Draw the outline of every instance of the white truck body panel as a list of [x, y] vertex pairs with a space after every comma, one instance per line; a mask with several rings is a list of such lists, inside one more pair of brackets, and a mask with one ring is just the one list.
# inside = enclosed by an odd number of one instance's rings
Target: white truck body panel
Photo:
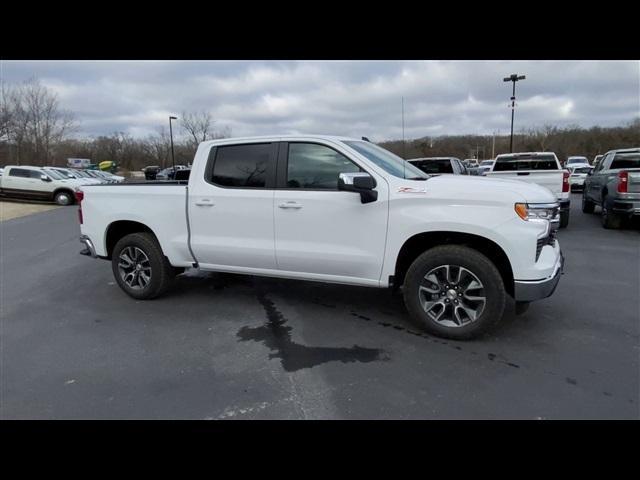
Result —
[[[196, 261], [202, 270], [242, 273], [368, 286], [386, 287], [395, 271], [398, 254], [405, 242], [413, 236], [427, 232], [458, 232], [480, 236], [497, 244], [505, 253], [512, 267], [514, 279], [536, 282], [556, 275], [560, 261], [559, 245], [545, 245], [535, 262], [536, 240], [549, 232], [542, 223], [521, 220], [514, 211], [515, 203], [554, 203], [557, 197], [546, 188], [514, 180], [461, 176], [441, 176], [422, 181], [400, 178], [392, 175], [343, 142], [341, 137], [313, 136], [289, 136], [217, 140], [200, 143], [195, 157], [188, 185], [118, 185], [84, 186], [82, 234], [91, 238], [98, 256], [107, 257], [106, 232], [113, 222], [125, 220], [142, 223], [152, 230], [171, 264], [178, 267], [192, 266]], [[343, 154], [375, 178], [378, 197], [373, 203], [361, 203], [359, 195], [352, 192], [275, 189], [224, 188], [206, 182], [204, 176], [210, 150], [216, 146], [255, 142], [270, 142], [313, 142], [329, 146]], [[191, 236], [189, 249], [187, 215]]]

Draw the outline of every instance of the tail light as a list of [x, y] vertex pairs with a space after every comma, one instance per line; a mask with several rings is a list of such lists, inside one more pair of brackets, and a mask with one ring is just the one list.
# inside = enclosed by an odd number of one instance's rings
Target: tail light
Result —
[[565, 193], [570, 191], [570, 187], [569, 180], [570, 175], [569, 172], [565, 171], [563, 171], [563, 181], [562, 192]]
[[628, 171], [621, 171], [618, 173], [618, 177], [617, 192], [620, 193], [627, 193], [628, 191]]
[[82, 202], [84, 198], [84, 192], [78, 189], [75, 193], [76, 200], [78, 204], [79, 208], [78, 207], [78, 212], [79, 224], [83, 224], [82, 203]]

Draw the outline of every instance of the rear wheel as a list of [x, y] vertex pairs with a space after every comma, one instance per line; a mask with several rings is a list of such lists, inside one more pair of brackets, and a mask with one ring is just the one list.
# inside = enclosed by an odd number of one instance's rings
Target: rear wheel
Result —
[[479, 336], [496, 326], [503, 317], [506, 299], [506, 294], [501, 275], [489, 259], [477, 251], [468, 247], [451, 245], [435, 247], [421, 254], [410, 267], [405, 278], [403, 292], [405, 304], [413, 320], [421, 328], [437, 336], [455, 339], [468, 339]]
[[142, 300], [154, 298], [164, 293], [171, 283], [175, 275], [174, 268], [169, 264], [155, 238], [150, 233], [135, 233], [127, 235], [118, 241], [112, 253], [112, 269], [118, 285], [131, 297]]
[[587, 189], [583, 190], [582, 201], [582, 212], [585, 213], [591, 214], [594, 212], [595, 204], [591, 201], [587, 199], [586, 194], [586, 190]]
[[622, 224], [622, 217], [615, 213], [611, 211], [607, 204], [607, 199], [605, 195], [602, 201], [602, 207], [601, 218], [602, 226], [606, 229], [617, 229], [621, 228]]

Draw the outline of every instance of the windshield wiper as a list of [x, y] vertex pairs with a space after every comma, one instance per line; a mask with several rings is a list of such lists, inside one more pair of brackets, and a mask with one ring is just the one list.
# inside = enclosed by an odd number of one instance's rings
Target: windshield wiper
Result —
[[405, 178], [409, 180], [424, 181], [428, 180], [429, 177], [425, 178], [426, 177], [408, 177], [410, 178]]

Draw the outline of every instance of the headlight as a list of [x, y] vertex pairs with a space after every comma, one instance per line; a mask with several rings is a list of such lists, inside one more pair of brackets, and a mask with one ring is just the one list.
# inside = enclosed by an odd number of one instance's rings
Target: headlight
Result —
[[514, 207], [516, 212], [519, 217], [526, 221], [533, 220], [546, 220], [551, 222], [558, 221], [559, 209], [559, 204], [555, 203], [551, 204], [536, 204], [516, 203]]

